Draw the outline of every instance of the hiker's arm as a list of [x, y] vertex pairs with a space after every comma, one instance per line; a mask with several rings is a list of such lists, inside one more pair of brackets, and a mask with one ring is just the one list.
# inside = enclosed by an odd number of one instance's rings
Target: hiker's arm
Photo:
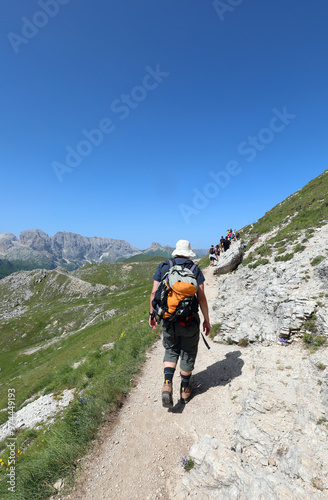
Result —
[[[153, 288], [152, 289], [150, 299], [150, 313], [154, 312], [153, 311], [153, 309], [152, 302], [155, 296], [156, 291], [160, 283], [161, 282], [157, 281], [154, 280]], [[157, 323], [156, 319], [149, 316], [149, 326], [154, 330], [156, 329]]]
[[204, 284], [200, 284], [198, 288], [197, 297], [202, 313], [204, 317], [203, 327], [203, 331], [204, 331], [206, 336], [209, 335], [211, 328], [209, 318], [208, 306], [207, 301], [205, 294], [204, 288]]

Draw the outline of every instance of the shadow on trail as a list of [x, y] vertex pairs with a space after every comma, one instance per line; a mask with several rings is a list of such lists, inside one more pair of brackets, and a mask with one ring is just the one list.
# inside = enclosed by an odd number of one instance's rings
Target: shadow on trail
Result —
[[173, 413], [182, 413], [184, 410], [186, 406], [185, 404], [180, 402], [180, 399], [173, 407], [168, 410], [168, 412]]
[[[242, 368], [245, 362], [240, 358], [241, 352], [239, 351], [228, 352], [225, 356], [227, 358], [216, 362], [204, 370], [193, 375], [191, 381], [191, 385], [193, 389], [191, 400], [199, 395], [204, 393], [212, 387], [224, 386], [230, 383], [232, 379], [239, 377], [242, 373]], [[179, 401], [172, 408], [167, 411], [174, 413], [182, 413], [187, 406]]]
[[226, 359], [218, 361], [204, 370], [193, 375], [192, 382], [194, 397], [203, 393], [213, 387], [224, 386], [230, 383], [232, 379], [239, 377], [242, 373], [242, 368], [245, 362], [240, 358], [241, 354], [239, 350], [230, 352], [225, 355]]

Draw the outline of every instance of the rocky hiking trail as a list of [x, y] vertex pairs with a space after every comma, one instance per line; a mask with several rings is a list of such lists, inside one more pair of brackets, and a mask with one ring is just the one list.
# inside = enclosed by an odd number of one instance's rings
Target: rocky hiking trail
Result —
[[[328, 454], [326, 412], [328, 401], [328, 389], [327, 370], [317, 369], [318, 362], [328, 364], [328, 356], [324, 348], [311, 356], [302, 345], [274, 345], [253, 344], [246, 347], [216, 343], [209, 340], [211, 349], [207, 350], [201, 338], [192, 381], [194, 396], [188, 405], [178, 403], [180, 381], [177, 369], [174, 379], [174, 407], [170, 410], [162, 408], [161, 401], [163, 348], [160, 339], [151, 349], [134, 388], [113, 420], [102, 429], [88, 456], [81, 461], [75, 485], [68, 496], [58, 494], [56, 498], [78, 500], [102, 499], [143, 500], [196, 498], [201, 499], [267, 500], [276, 499], [328, 499]], [[223, 278], [214, 276], [212, 267], [208, 267], [204, 272], [206, 279], [205, 289], [210, 311], [217, 296], [217, 281]], [[181, 461], [182, 457], [194, 459], [195, 466], [189, 473], [184, 470]]]

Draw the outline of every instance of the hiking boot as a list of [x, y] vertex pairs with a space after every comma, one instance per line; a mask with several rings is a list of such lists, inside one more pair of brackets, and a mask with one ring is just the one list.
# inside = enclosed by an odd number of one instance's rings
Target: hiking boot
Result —
[[167, 381], [166, 382], [163, 386], [162, 391], [162, 406], [165, 408], [172, 408], [173, 406], [173, 390], [172, 383], [171, 383]]
[[189, 385], [187, 388], [181, 387], [180, 392], [180, 402], [184, 404], [186, 404], [190, 401], [192, 392], [192, 389]]

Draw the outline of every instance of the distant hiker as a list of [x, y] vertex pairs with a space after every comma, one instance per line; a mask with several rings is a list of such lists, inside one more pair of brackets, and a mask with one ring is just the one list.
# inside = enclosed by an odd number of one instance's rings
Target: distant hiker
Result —
[[212, 244], [209, 250], [209, 255], [210, 265], [215, 265], [215, 261], [219, 260], [218, 259], [216, 255], [216, 250], [213, 245]]
[[[211, 332], [207, 302], [204, 290], [204, 275], [197, 265], [189, 259], [196, 256], [187, 240], [179, 240], [172, 254], [174, 258], [163, 262], [159, 265], [153, 277], [154, 282], [150, 300], [150, 310], [149, 325], [154, 330], [157, 325], [157, 316], [161, 319], [163, 338], [163, 345], [165, 349], [164, 360], [164, 385], [162, 391], [162, 405], [166, 408], [173, 408], [173, 389], [172, 384], [177, 362], [180, 356], [180, 373], [181, 377], [180, 396], [180, 401], [185, 404], [190, 401], [192, 391], [190, 380], [197, 354], [200, 334], [200, 319], [198, 313], [198, 304], [204, 316], [203, 329], [206, 336]], [[166, 295], [168, 307], [163, 306], [162, 302]], [[183, 292], [189, 288], [188, 296]], [[171, 279], [169, 286], [166, 281]], [[166, 288], [169, 293], [164, 293]]]
[[225, 238], [222, 236], [221, 235], [220, 243], [220, 247], [222, 252], [224, 252], [224, 242]]
[[229, 238], [228, 239], [228, 235], [224, 240], [223, 243], [225, 253], [230, 247], [231, 242]]

